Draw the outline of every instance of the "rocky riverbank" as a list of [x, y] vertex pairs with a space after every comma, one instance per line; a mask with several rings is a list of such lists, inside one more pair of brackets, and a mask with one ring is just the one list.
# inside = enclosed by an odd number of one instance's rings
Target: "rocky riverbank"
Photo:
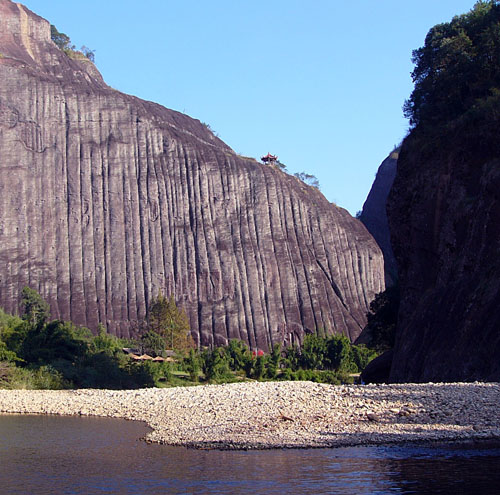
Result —
[[0, 390], [0, 412], [100, 416], [145, 421], [154, 429], [147, 437], [147, 441], [201, 448], [244, 449], [324, 447], [368, 444], [378, 444], [414, 441], [490, 439], [500, 439], [500, 383], [413, 384], [368, 386], [336, 386], [306, 382], [267, 382], [263, 383], [244, 383], [163, 389], [148, 389], [121, 391], [101, 390], [49, 391]]

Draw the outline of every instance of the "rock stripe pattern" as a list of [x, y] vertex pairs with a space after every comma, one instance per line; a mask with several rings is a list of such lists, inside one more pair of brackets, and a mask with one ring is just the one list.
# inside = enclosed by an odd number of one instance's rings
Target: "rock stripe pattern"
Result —
[[383, 261], [379, 248], [363, 226], [342, 209], [331, 204], [315, 189], [271, 166], [237, 155], [202, 123], [179, 113], [108, 88], [93, 64], [83, 57], [66, 55], [51, 42], [49, 23], [11, 0], [0, 1], [0, 269], [0, 304], [9, 312], [17, 312], [20, 292], [26, 284], [40, 291], [51, 305], [52, 317], [68, 319], [93, 329], [103, 322], [111, 333], [126, 337], [137, 335], [149, 301], [160, 291], [173, 297], [187, 311], [195, 340], [202, 345], [224, 344], [231, 338], [242, 339], [252, 347], [267, 349], [277, 342], [300, 342], [305, 331], [340, 332], [354, 340], [364, 325], [367, 308], [375, 293], [383, 290]]

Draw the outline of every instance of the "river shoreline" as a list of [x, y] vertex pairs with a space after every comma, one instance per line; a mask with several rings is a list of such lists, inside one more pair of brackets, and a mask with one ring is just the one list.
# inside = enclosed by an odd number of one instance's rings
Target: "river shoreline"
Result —
[[397, 385], [353, 385], [337, 386], [304, 382], [256, 382], [161, 389], [147, 389], [120, 391], [87, 389], [58, 391], [38, 390], [0, 390], [0, 413], [47, 414], [94, 416], [120, 418], [145, 422], [152, 430], [145, 438], [149, 442], [205, 449], [254, 449], [340, 447], [362, 445], [397, 444], [412, 442], [500, 440], [500, 383], [409, 384]]

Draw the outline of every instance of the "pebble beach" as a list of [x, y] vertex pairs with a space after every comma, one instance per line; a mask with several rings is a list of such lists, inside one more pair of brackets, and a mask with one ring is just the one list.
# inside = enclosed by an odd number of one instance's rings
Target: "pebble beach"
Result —
[[152, 429], [145, 441], [172, 445], [210, 449], [254, 449], [332, 447], [431, 441], [500, 440], [500, 383], [409, 384], [395, 385], [330, 385], [307, 382], [253, 382], [203, 386], [119, 391], [90, 389], [57, 391], [53, 390], [0, 390], [0, 413], [79, 415], [121, 418], [146, 422]]

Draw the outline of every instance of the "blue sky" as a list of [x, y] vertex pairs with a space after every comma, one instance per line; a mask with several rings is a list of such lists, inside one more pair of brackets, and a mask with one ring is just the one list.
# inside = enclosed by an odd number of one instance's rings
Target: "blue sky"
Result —
[[96, 64], [108, 84], [117, 89], [180, 111], [209, 124], [230, 147], [246, 156], [259, 157], [270, 152], [278, 155], [291, 173], [304, 171], [316, 175], [326, 197], [354, 214], [362, 207], [380, 163], [403, 138], [408, 127], [400, 109], [411, 91], [411, 51], [421, 46], [430, 27], [472, 9], [475, 0], [142, 0], [92, 0], [78, 1], [58, 0], [24, 0], [24, 4], [66, 33], [78, 47], [85, 45], [95, 50]]

